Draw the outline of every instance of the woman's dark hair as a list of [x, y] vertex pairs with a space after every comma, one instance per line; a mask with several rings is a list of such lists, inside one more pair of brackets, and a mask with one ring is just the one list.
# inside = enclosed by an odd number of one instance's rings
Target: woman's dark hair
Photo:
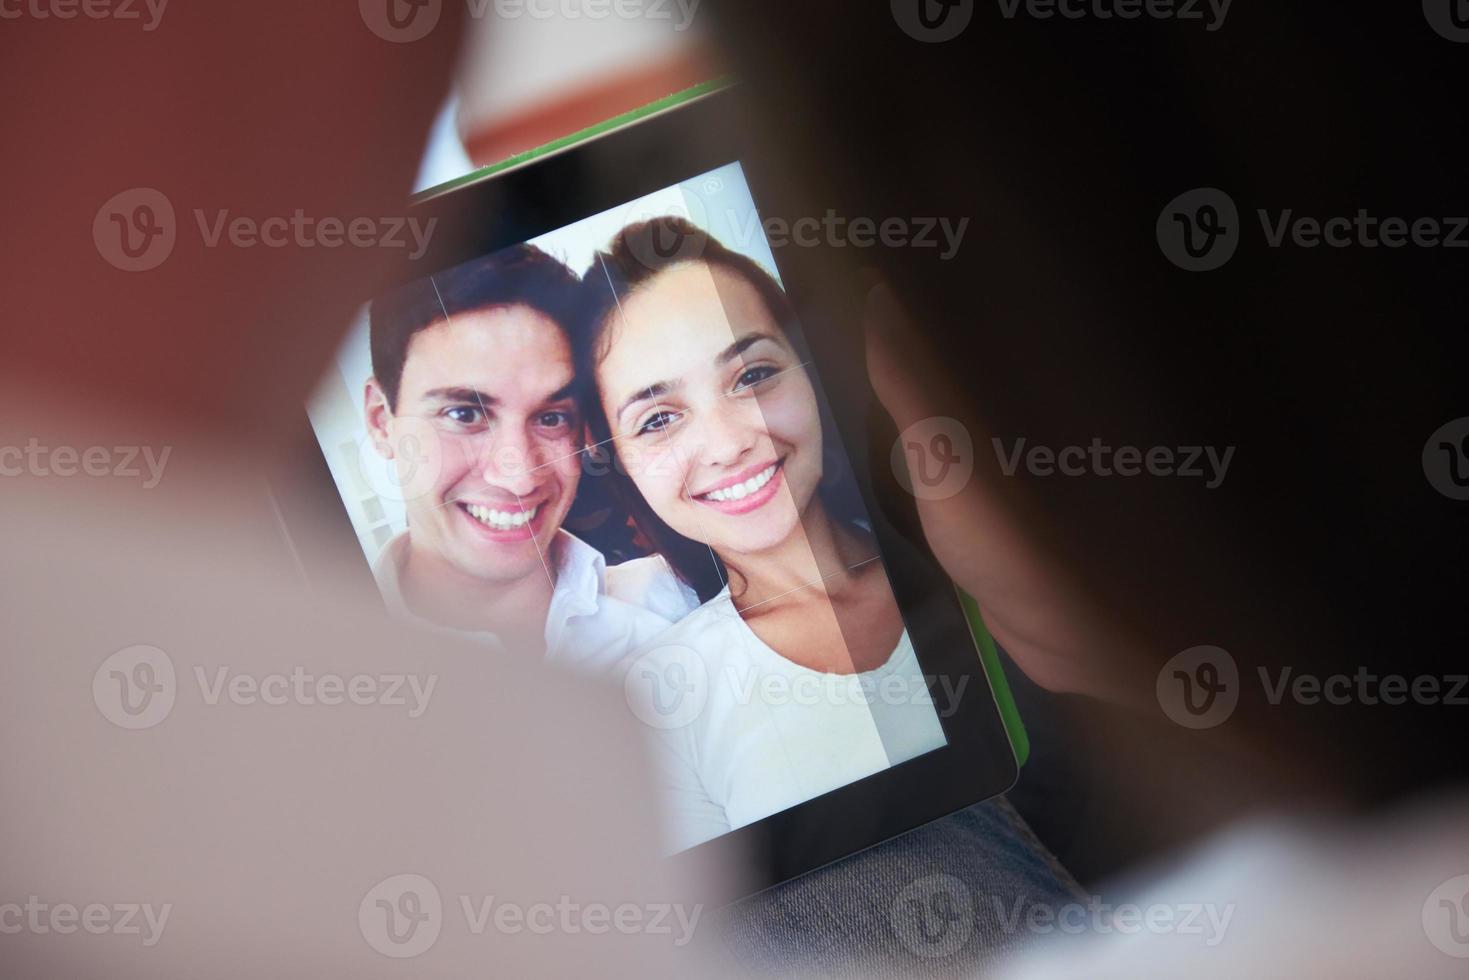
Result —
[[[752, 285], [804, 364], [811, 363], [789, 298], [771, 274], [751, 258], [730, 249], [683, 217], [666, 216], [628, 225], [616, 234], [605, 250], [597, 253], [583, 277], [584, 306], [577, 353], [578, 371], [588, 386], [586, 416], [596, 451], [608, 457], [613, 490], [643, 538], [666, 559], [680, 579], [691, 587], [703, 603], [719, 593], [729, 577], [728, 569], [710, 547], [679, 534], [655, 514], [617, 459], [610, 426], [595, 388], [596, 368], [610, 347], [609, 329], [616, 319], [613, 313], [625, 297], [670, 268], [697, 263], [731, 272]], [[823, 439], [823, 477], [818, 491], [826, 511], [836, 521], [850, 524], [867, 520], [867, 514], [832, 418], [813, 376]]]

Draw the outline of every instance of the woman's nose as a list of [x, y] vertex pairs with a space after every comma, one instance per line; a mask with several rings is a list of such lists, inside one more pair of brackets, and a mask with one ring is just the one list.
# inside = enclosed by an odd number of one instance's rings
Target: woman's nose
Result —
[[698, 444], [693, 448], [696, 461], [709, 465], [728, 465], [738, 462], [753, 449], [762, 431], [757, 408], [753, 418], [731, 399], [720, 399], [718, 403], [706, 409], [696, 424]]

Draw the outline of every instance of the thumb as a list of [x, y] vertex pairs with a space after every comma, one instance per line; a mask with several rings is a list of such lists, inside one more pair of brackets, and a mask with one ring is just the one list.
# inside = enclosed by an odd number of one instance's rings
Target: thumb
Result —
[[909, 317], [891, 288], [885, 281], [879, 281], [868, 291], [863, 314], [868, 368], [873, 387], [880, 401], [901, 431], [926, 418], [939, 414], [940, 386], [944, 384], [944, 371], [923, 339], [918, 336]]
[[[903, 453], [894, 450], [893, 461], [900, 482], [915, 497], [919, 519], [933, 553], [956, 583], [978, 599], [982, 584], [985, 541], [972, 541], [976, 527], [976, 498], [972, 427], [954, 419], [956, 400], [945, 369], [915, 326], [891, 287], [879, 280], [868, 292], [864, 310], [867, 362], [871, 383], [880, 403], [894, 421]], [[931, 481], [928, 464], [935, 460], [959, 465], [940, 465], [938, 481]], [[991, 523], [997, 522], [991, 505]]]
[[[868, 368], [874, 391], [894, 421], [906, 448], [911, 443], [918, 453], [904, 482], [915, 495], [920, 523], [933, 554], [953, 581], [977, 600], [989, 630], [1031, 680], [1051, 690], [1087, 694], [1127, 703], [1138, 698], [1130, 662], [1139, 647], [1130, 630], [1117, 622], [1074, 574], [1044, 530], [1047, 522], [993, 458], [975, 452], [975, 445], [989, 445], [988, 434], [976, 423], [945, 364], [915, 326], [891, 288], [880, 281], [868, 292], [864, 314]], [[937, 481], [927, 483], [929, 458], [940, 463]]]

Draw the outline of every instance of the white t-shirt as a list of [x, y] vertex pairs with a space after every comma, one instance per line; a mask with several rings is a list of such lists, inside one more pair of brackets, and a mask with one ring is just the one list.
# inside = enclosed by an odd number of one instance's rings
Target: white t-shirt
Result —
[[[593, 673], [608, 674], [633, 651], [646, 645], [698, 605], [694, 592], [678, 580], [664, 558], [656, 555], [608, 567], [601, 552], [561, 528], [548, 550], [556, 577], [545, 627], [546, 661]], [[372, 569], [390, 612], [395, 618], [473, 638], [503, 650], [499, 636], [492, 632], [457, 630], [428, 621], [409, 610], [402, 596], [401, 574], [408, 555], [410, 531], [403, 531], [388, 542]]]
[[739, 615], [727, 588], [662, 634], [650, 647], [629, 659], [624, 668], [624, 686], [635, 711], [653, 729], [670, 851], [683, 850], [945, 745], [941, 724], [906, 630], [887, 662], [872, 671], [843, 675], [821, 672], [793, 663], [762, 642]]

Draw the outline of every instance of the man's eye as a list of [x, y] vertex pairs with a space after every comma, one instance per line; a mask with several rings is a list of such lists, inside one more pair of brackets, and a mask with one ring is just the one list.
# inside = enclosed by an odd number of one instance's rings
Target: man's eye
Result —
[[637, 432], [640, 435], [664, 430], [676, 420], [679, 413], [664, 411], [659, 411], [651, 415], [638, 427]]
[[540, 414], [537, 418], [538, 425], [548, 428], [570, 427], [573, 423], [573, 419], [570, 413], [562, 411], [548, 411]]
[[763, 365], [748, 369], [739, 376], [735, 387], [736, 391], [754, 386], [780, 373], [774, 366]]
[[483, 418], [483, 413], [481, 409], [475, 406], [455, 406], [444, 410], [444, 416], [459, 424], [470, 425], [479, 423]]

